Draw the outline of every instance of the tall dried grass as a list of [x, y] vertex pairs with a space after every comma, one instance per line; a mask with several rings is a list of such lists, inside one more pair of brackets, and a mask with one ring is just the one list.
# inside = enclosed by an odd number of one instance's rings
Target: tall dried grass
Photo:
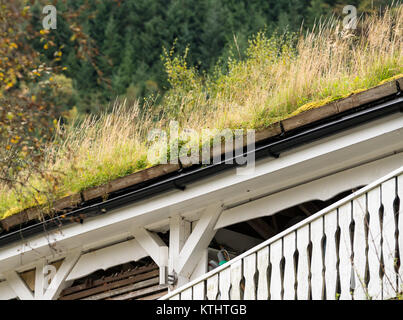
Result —
[[53, 199], [77, 192], [92, 186], [100, 185], [114, 179], [148, 167], [154, 164], [147, 160], [147, 134], [153, 128], [167, 128], [170, 120], [177, 120], [182, 128], [192, 129], [199, 133], [202, 128], [262, 128], [274, 122], [310, 108], [318, 107], [328, 102], [377, 85], [386, 80], [403, 74], [403, 5], [387, 9], [383, 14], [376, 14], [362, 18], [354, 32], [342, 28], [339, 20], [334, 19], [318, 25], [311, 32], [292, 37], [284, 35], [267, 38], [262, 31], [251, 39], [245, 60], [229, 60], [227, 72], [221, 72], [205, 77], [186, 65], [185, 59], [172, 56], [172, 52], [166, 55], [166, 68], [172, 88], [165, 96], [161, 105], [146, 105], [145, 111], [140, 113], [138, 103], [128, 107], [125, 103], [117, 103], [111, 112], [96, 117], [90, 116], [81, 121], [74, 121], [64, 128], [59, 128], [59, 135], [48, 149], [44, 168], [57, 176], [56, 183], [50, 182], [42, 177], [33, 175], [30, 181], [32, 188], [9, 190], [0, 184], [0, 215], [7, 216], [29, 206], [49, 201], [49, 196]]

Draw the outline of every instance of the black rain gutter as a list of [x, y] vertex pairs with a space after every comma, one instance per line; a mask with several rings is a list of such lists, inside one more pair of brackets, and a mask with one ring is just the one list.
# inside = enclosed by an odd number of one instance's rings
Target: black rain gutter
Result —
[[[237, 166], [237, 158], [245, 157], [250, 154], [255, 154], [255, 160], [266, 157], [278, 157], [280, 153], [293, 148], [370, 121], [398, 112], [403, 112], [403, 97], [398, 87], [398, 93], [369, 104], [341, 113], [288, 132], [284, 132], [280, 135], [258, 143], [253, 151], [244, 151], [242, 155], [205, 166], [196, 165], [186, 169], [182, 169], [167, 177], [163, 177], [157, 181], [99, 203], [91, 204], [64, 214], [62, 219], [60, 214], [46, 220], [26, 226], [22, 226], [17, 230], [0, 233], [0, 247], [41, 233], [50, 231], [78, 221], [83, 223], [85, 218], [101, 215], [111, 210], [116, 209], [137, 201], [174, 189], [184, 190], [187, 184], [192, 182]], [[232, 160], [232, 164], [227, 163]]]

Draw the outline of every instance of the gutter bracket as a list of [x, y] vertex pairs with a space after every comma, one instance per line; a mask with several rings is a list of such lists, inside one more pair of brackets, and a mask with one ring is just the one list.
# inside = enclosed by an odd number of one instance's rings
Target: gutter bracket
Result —
[[[403, 96], [403, 92], [400, 86], [399, 80], [398, 82], [397, 79], [395, 83], [396, 83], [397, 92], [396, 96], [398, 97]], [[400, 107], [400, 112], [403, 112], [403, 107]]]
[[176, 189], [183, 191], [187, 188], [186, 187], [185, 185], [181, 185], [179, 184], [175, 181], [174, 180], [173, 184]]
[[401, 89], [399, 81], [394, 82], [396, 83], [397, 93], [397, 94], [395, 95], [400, 96], [403, 94], [402, 92], [402, 89]]
[[281, 120], [279, 123], [280, 124], [281, 134], [280, 135], [281, 137], [285, 135], [285, 131], [284, 126]]
[[272, 157], [276, 159], [279, 158], [280, 154], [278, 153], [272, 152], [269, 148], [268, 153], [271, 157]]

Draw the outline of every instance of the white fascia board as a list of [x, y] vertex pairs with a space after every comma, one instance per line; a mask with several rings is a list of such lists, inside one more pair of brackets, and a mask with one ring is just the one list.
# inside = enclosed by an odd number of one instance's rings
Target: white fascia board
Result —
[[184, 191], [174, 190], [134, 203], [99, 216], [85, 220], [83, 224], [76, 224], [67, 226], [62, 229], [51, 232], [47, 236], [39, 235], [24, 242], [15, 242], [0, 250], [0, 270], [15, 268], [21, 265], [22, 259], [27, 263], [37, 258], [51, 256], [54, 252], [50, 245], [54, 245], [62, 251], [85, 245], [89, 247], [109, 237], [127, 236], [132, 228], [145, 226], [167, 218], [174, 212], [180, 212], [193, 211], [197, 208], [202, 208], [209, 204], [220, 201], [225, 204], [252, 196], [254, 190], [260, 190], [265, 187], [265, 192], [277, 190], [309, 180], [345, 169], [403, 148], [403, 114], [395, 114], [362, 125], [283, 153], [278, 159], [265, 158], [257, 161], [254, 172], [249, 175], [236, 175], [236, 169], [232, 169], [189, 184]]

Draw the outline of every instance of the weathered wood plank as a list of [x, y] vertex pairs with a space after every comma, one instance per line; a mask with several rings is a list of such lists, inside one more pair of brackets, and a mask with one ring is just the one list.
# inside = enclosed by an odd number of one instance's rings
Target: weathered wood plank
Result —
[[[280, 122], [277, 122], [264, 129], [258, 130], [256, 131], [255, 136], [255, 142], [263, 141], [264, 140], [278, 135], [282, 133]], [[243, 142], [244, 140], [246, 145], [246, 138], [244, 137]]]
[[155, 264], [151, 264], [143, 267], [139, 267], [129, 271], [119, 274], [115, 276], [111, 276], [95, 280], [92, 282], [86, 282], [86, 283], [67, 288], [62, 291], [61, 296], [65, 296], [80, 291], [98, 286], [107, 283], [116, 281], [144, 273], [154, 270], [158, 270], [158, 266]]
[[314, 109], [308, 110], [297, 115], [281, 121], [285, 131], [289, 131], [303, 126], [310, 123], [320, 120], [338, 113], [337, 105], [334, 101], [333, 103], [328, 104]]
[[[26, 209], [20, 212], [21, 213], [14, 214], [4, 219], [0, 219], [0, 227], [7, 231], [14, 227], [15, 227], [32, 220], [37, 220], [39, 221], [48, 216], [50, 214], [45, 214], [40, 206]], [[75, 206], [82, 202], [81, 194], [74, 194], [54, 201], [52, 205], [52, 212], [59, 212], [64, 209], [77, 207]]]
[[106, 184], [88, 189], [82, 192], [83, 197], [84, 201], [92, 200], [99, 197], [103, 197], [112, 192], [114, 192], [137, 184], [146, 181], [171, 173], [180, 169], [179, 164], [164, 164], [151, 167], [121, 178], [116, 179]]
[[352, 95], [343, 99], [337, 100], [337, 107], [340, 113], [341, 112], [375, 101], [387, 96], [397, 93], [397, 89], [395, 81], [392, 81], [375, 87]]
[[69, 300], [80, 299], [92, 295], [103, 292], [103, 291], [110, 290], [134, 283], [144, 280], [148, 279], [153, 278], [159, 275], [159, 270], [157, 269], [149, 272], [131, 277], [130, 278], [117, 281], [99, 286], [86, 290], [75, 293], [61, 297], [60, 300]]
[[[83, 300], [99, 300], [104, 299], [115, 296], [118, 296], [128, 292], [137, 291], [140, 289], [152, 286], [152, 285], [159, 284], [159, 279], [157, 278], [153, 278], [139, 282], [126, 286], [111, 290], [106, 291], [99, 294], [93, 295], [87, 297], [82, 299]], [[166, 284], [162, 287], [166, 288]]]
[[167, 294], [168, 292], [168, 290], [163, 290], [165, 291], [161, 291], [161, 292], [149, 295], [147, 295], [147, 296], [136, 299], [137, 300], [156, 300], [161, 297]]
[[282, 123], [285, 131], [289, 131], [328, 117], [335, 114], [349, 110], [380, 99], [393, 94], [397, 92], [395, 80], [390, 82], [386, 83], [361, 92], [353, 94], [345, 98], [331, 102], [320, 107], [308, 110], [288, 119], [283, 120]]
[[149, 287], [132, 292], [127, 293], [123, 295], [117, 296], [116, 296], [105, 300], [125, 300], [132, 299], [143, 296], [147, 295], [163, 290], [165, 291], [167, 287], [166, 285], [154, 285], [156, 286]]

